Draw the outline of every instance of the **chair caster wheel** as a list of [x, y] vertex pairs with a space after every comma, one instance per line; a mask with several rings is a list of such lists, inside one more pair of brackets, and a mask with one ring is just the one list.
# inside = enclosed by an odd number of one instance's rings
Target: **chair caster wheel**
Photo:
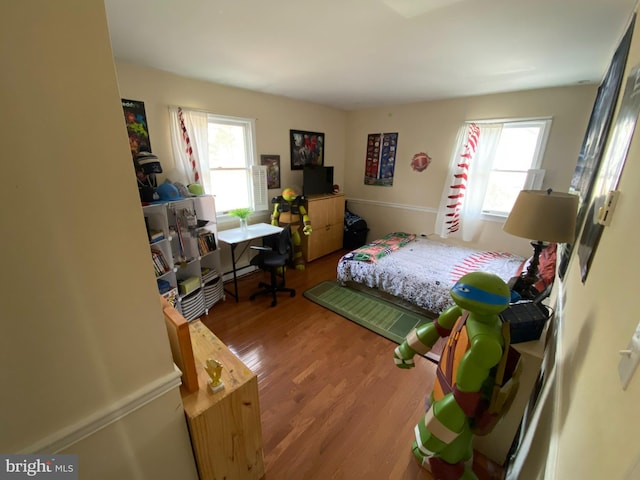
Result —
[[295, 292], [290, 292], [290, 297], [294, 297], [295, 296]]
[[255, 295], [252, 295], [249, 297], [251, 301], [255, 300]]
[[276, 301], [272, 301], [271, 304], [272, 307], [275, 307], [277, 303]]

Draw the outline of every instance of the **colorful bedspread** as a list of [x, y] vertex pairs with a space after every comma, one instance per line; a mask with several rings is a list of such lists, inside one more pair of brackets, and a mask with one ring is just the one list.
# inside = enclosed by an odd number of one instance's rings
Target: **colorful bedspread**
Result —
[[412, 303], [437, 315], [453, 303], [450, 296], [449, 291], [458, 279], [466, 273], [479, 270], [495, 273], [506, 281], [515, 275], [524, 260], [522, 257], [508, 253], [476, 250], [455, 245], [438, 242], [413, 235], [411, 240], [405, 242], [403, 246], [391, 250], [373, 260], [361, 261], [354, 261], [353, 252], [348, 253], [340, 260], [337, 270], [337, 278], [340, 283], [355, 282], [385, 292]]

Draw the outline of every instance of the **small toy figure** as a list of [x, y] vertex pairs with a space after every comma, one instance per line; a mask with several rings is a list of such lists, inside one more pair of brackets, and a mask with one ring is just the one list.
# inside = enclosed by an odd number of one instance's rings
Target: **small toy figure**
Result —
[[221, 378], [223, 365], [215, 359], [211, 358], [207, 359], [205, 369], [210, 377], [208, 383], [211, 390], [214, 393], [224, 388], [224, 383]]
[[271, 217], [271, 221], [272, 225], [277, 226], [290, 225], [294, 250], [294, 265], [297, 270], [305, 270], [305, 265], [302, 253], [299, 229], [300, 225], [303, 225], [302, 233], [309, 236], [312, 232], [311, 224], [304, 205], [305, 198], [302, 196], [298, 196], [294, 189], [288, 188], [282, 191], [282, 195], [271, 199], [274, 206]]
[[412, 445], [414, 456], [421, 465], [432, 473], [434, 479], [477, 479], [467, 463], [473, 456], [472, 444], [473, 434], [487, 434], [513, 398], [517, 387], [516, 376], [503, 388], [503, 373], [507, 360], [515, 351], [508, 347], [508, 325], [504, 328], [498, 314], [508, 306], [510, 298], [509, 287], [496, 275], [484, 272], [473, 272], [462, 276], [449, 292], [456, 304], [443, 312], [435, 321], [415, 328], [394, 351], [394, 361], [399, 368], [409, 369], [414, 366], [414, 355], [427, 353], [440, 337], [449, 337], [438, 365], [435, 384], [427, 406], [427, 412], [415, 428], [416, 441]]

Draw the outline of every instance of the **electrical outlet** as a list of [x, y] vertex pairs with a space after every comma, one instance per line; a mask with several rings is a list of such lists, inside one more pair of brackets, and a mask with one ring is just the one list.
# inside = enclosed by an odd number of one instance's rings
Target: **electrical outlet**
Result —
[[620, 351], [621, 358], [618, 370], [623, 390], [626, 389], [640, 361], [640, 323], [639, 323], [628, 345], [626, 350]]

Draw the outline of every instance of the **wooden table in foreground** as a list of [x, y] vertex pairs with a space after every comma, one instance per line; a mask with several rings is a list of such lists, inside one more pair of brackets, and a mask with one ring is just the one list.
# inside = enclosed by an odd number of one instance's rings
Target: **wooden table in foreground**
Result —
[[[186, 414], [199, 474], [201, 480], [216, 479], [258, 480], [264, 476], [264, 465], [257, 377], [199, 320], [190, 323], [189, 328], [198, 377], [199, 389], [192, 393], [182, 390], [183, 405]], [[225, 386], [223, 390], [213, 393], [208, 386], [209, 377], [204, 368], [208, 358], [216, 359], [223, 364], [222, 377]]]

